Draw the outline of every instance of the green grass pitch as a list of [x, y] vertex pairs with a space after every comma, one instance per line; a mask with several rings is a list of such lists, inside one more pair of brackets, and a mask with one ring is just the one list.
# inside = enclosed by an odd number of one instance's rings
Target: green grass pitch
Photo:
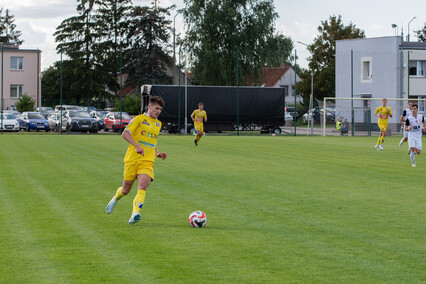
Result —
[[[193, 147], [193, 136], [159, 136], [159, 150], [169, 153], [168, 160], [156, 160], [156, 179], [149, 188], [142, 212], [142, 221], [132, 226], [128, 225], [135, 189], [120, 201], [111, 216], [105, 213], [105, 207], [122, 181], [122, 161], [128, 144], [118, 135], [6, 135], [0, 136], [0, 283], [311, 283], [420, 283], [426, 281], [426, 193], [425, 189], [426, 153], [416, 157], [418, 167], [413, 169], [405, 146], [401, 149], [397, 146], [400, 137], [387, 137], [384, 151], [376, 151], [373, 147], [378, 137], [334, 137], [204, 136], [198, 147]], [[193, 210], [204, 210], [208, 219], [206, 227], [201, 229], [190, 228], [187, 218]]]

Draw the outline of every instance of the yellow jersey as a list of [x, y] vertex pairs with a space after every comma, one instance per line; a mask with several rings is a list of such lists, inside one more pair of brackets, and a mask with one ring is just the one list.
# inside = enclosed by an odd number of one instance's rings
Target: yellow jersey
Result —
[[124, 162], [145, 161], [155, 161], [156, 153], [157, 138], [161, 129], [162, 123], [157, 119], [150, 118], [146, 113], [138, 116], [131, 120], [124, 131], [129, 131], [136, 142], [141, 146], [144, 151], [144, 155], [143, 156], [136, 152], [136, 150], [134, 146], [130, 144], [125, 155]]
[[199, 109], [195, 109], [192, 114], [190, 115], [194, 117], [194, 127], [197, 128], [197, 126], [203, 126], [203, 119], [206, 118], [207, 118], [206, 111], [200, 111]]
[[384, 122], [388, 120], [390, 114], [391, 115], [392, 115], [392, 111], [390, 107], [386, 107], [380, 106], [375, 110], [375, 116], [378, 112], [379, 114], [379, 122], [382, 121]]

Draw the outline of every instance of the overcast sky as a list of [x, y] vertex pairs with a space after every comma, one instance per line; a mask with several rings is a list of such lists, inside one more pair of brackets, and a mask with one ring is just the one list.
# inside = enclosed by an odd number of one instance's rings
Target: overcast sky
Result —
[[[324, 21], [329, 19], [330, 15], [342, 15], [342, 20], [346, 26], [351, 22], [361, 29], [365, 31], [367, 37], [378, 37], [395, 35], [396, 29], [392, 29], [392, 24], [396, 24], [400, 35], [402, 27], [406, 39], [408, 24], [412, 18], [417, 17], [410, 23], [410, 41], [418, 41], [413, 31], [421, 29], [426, 21], [426, 0], [409, 0], [405, 1], [387, 0], [360, 0], [356, 1], [340, 0], [301, 0], [297, 1], [281, 0], [274, 0], [275, 6], [280, 18], [276, 22], [277, 31], [289, 37], [294, 41], [299, 59], [299, 64], [306, 69], [307, 65], [306, 58], [310, 55], [305, 46], [301, 45], [297, 41], [310, 44], [318, 34], [317, 27]], [[60, 60], [60, 56], [56, 52], [53, 34], [56, 28], [64, 19], [77, 15], [76, 8], [77, 0], [0, 0], [0, 8], [9, 9], [15, 17], [16, 30], [22, 31], [21, 39], [25, 41], [21, 47], [30, 49], [37, 48], [42, 51], [42, 70], [50, 66], [55, 61]], [[184, 7], [183, 0], [159, 0], [159, 6], [177, 5], [177, 9]], [[176, 27], [177, 33], [184, 33], [184, 28], [181, 17], [179, 14], [176, 18]], [[133, 0], [133, 5], [149, 6], [152, 0]], [[170, 17], [173, 18], [175, 11]]]

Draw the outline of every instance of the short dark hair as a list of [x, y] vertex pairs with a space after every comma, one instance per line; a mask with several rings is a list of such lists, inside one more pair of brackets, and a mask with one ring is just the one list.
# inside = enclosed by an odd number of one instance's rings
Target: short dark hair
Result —
[[203, 102], [199, 102], [198, 105], [204, 105]]
[[161, 105], [159, 106], [164, 107], [165, 103], [161, 97], [157, 96], [154, 96], [149, 99], [149, 104], [153, 105], [156, 104]]
[[418, 110], [418, 105], [416, 103], [412, 103], [414, 104], [410, 107], [416, 107]]

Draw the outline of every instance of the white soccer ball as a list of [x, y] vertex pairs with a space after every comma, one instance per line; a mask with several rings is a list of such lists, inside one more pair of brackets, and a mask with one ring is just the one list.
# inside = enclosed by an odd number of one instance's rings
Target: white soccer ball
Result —
[[193, 212], [192, 212], [189, 217], [189, 224], [193, 227], [198, 228], [203, 227], [205, 226], [207, 222], [207, 218], [204, 212], [198, 210]]
[[275, 136], [275, 133], [273, 133], [272, 136]]

